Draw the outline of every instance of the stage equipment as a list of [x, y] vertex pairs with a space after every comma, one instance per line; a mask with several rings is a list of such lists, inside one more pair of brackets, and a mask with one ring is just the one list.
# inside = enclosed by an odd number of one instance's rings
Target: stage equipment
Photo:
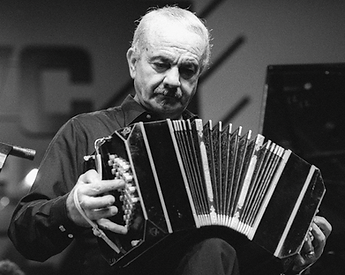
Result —
[[[332, 233], [327, 240], [327, 244], [323, 256], [312, 269], [311, 274], [345, 274], [345, 270], [342, 258], [345, 252], [344, 247], [340, 244], [344, 243], [345, 233], [345, 141], [345, 125], [344, 121], [345, 113], [344, 103], [345, 99], [345, 63], [316, 63], [312, 64], [275, 64], [267, 66], [265, 85], [265, 98], [263, 102], [261, 132], [267, 138], [272, 140], [286, 148], [290, 149], [307, 161], [314, 164], [321, 170], [327, 193], [323, 200], [319, 215], [326, 217], [332, 225]], [[328, 268], [333, 265], [334, 273]]]
[[307, 64], [273, 65], [267, 66], [266, 79], [266, 88], [262, 116], [261, 133], [268, 138], [285, 147], [292, 150], [304, 159], [318, 166], [321, 170], [326, 184], [342, 185], [342, 190], [345, 183], [345, 125], [343, 121], [345, 114], [345, 109], [343, 105], [345, 101], [345, 63], [326, 64]]

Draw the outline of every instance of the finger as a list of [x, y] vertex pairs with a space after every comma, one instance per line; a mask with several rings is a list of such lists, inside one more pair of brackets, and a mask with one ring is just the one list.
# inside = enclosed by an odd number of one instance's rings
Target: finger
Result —
[[82, 194], [90, 196], [98, 196], [105, 193], [119, 189], [123, 188], [125, 186], [125, 182], [121, 179], [113, 179], [111, 180], [99, 180], [88, 184], [83, 186]]
[[309, 254], [314, 251], [314, 248], [312, 242], [314, 238], [314, 237], [311, 232], [312, 231], [308, 231], [307, 236], [303, 244], [303, 246], [301, 252], [302, 255], [307, 254]]
[[101, 180], [101, 176], [100, 175], [96, 170], [92, 169], [79, 176], [78, 182], [86, 183], [86, 184], [94, 182], [97, 182]]
[[98, 209], [89, 210], [87, 214], [90, 219], [95, 220], [99, 220], [103, 218], [109, 218], [117, 214], [118, 212], [118, 208], [115, 206], [110, 206], [110, 207]]
[[294, 265], [293, 269], [296, 271], [300, 270], [301, 269], [308, 264], [306, 260], [303, 256], [299, 254], [297, 255], [296, 256], [294, 260]]
[[100, 194], [122, 188], [126, 185], [123, 179], [118, 179], [102, 180], [100, 174], [95, 170], [91, 169], [86, 172], [79, 177], [78, 182], [79, 184], [83, 183], [88, 185], [86, 186], [90, 188], [85, 188], [86, 192], [88, 192], [89, 193], [82, 192], [84, 193], [91, 196], [96, 196]]
[[332, 229], [332, 227], [330, 223], [323, 217], [319, 216], [315, 216], [314, 218], [314, 222], [320, 229], [324, 234], [327, 239], [331, 233]]
[[313, 244], [313, 245], [315, 249], [315, 255], [317, 258], [320, 257], [323, 252], [325, 244], [326, 244], [326, 237], [321, 229], [314, 223], [312, 225], [312, 233], [314, 237]]
[[107, 208], [113, 205], [115, 201], [115, 197], [109, 194], [107, 194], [107, 195], [95, 197], [87, 196], [86, 195], [80, 196], [79, 201], [79, 202], [81, 206], [85, 211], [90, 210], [98, 209]]
[[110, 221], [111, 220], [105, 219], [99, 219], [101, 220], [97, 220], [98, 225], [99, 224], [101, 228], [112, 231], [113, 232], [120, 234], [125, 234], [127, 233], [127, 229], [126, 227], [115, 223]]
[[302, 256], [298, 254], [295, 258], [294, 260], [293, 271], [297, 272], [295, 273], [297, 274], [301, 274], [317, 260], [315, 259], [310, 259], [303, 257]]
[[307, 266], [311, 264], [317, 260], [315, 259], [317, 259], [315, 254], [313, 244], [312, 246], [312, 241], [310, 237], [310, 233], [308, 233], [307, 237], [303, 244], [303, 246], [301, 252], [297, 255], [296, 256], [294, 260], [294, 265], [293, 270], [297, 272], [297, 271], [301, 271], [303, 269]]

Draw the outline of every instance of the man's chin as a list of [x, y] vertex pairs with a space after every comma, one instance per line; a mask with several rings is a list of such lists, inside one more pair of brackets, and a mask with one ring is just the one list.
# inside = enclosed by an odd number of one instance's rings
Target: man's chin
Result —
[[181, 104], [181, 100], [178, 98], [170, 96], [161, 95], [157, 95], [155, 99], [156, 102], [161, 105], [170, 105], [174, 106], [175, 105], [179, 105]]
[[160, 115], [160, 117], [164, 118], [168, 118], [175, 119], [180, 118], [183, 111], [183, 107], [182, 109], [181, 106], [177, 106], [165, 105], [163, 106], [161, 106], [155, 110], [156, 113]]

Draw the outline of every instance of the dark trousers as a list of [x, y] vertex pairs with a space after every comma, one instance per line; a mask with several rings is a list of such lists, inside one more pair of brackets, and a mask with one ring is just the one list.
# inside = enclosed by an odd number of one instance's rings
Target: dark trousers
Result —
[[[138, 266], [142, 269], [142, 274], [155, 275], [239, 275], [239, 266], [236, 251], [227, 239], [222, 236], [221, 228], [211, 228], [193, 230], [188, 233], [182, 232], [169, 237], [167, 240], [153, 250], [151, 254], [146, 255], [141, 261], [134, 263], [129, 269], [133, 268], [133, 272], [123, 273], [123, 275], [138, 275]], [[228, 236], [228, 231], [225, 231]]]
[[131, 264], [129, 268], [122, 270], [121, 275], [133, 275], [137, 274], [154, 275], [239, 275], [238, 263], [235, 249], [224, 240], [217, 238], [207, 238], [191, 245], [186, 245], [189, 241], [188, 239], [183, 243], [173, 246], [166, 250], [158, 250], [153, 258], [144, 262], [143, 261]]
[[183, 257], [174, 273], [176, 275], [208, 275], [212, 274], [217, 275], [238, 275], [239, 273], [238, 263], [236, 255], [236, 252], [233, 247], [223, 240], [216, 238], [210, 238], [202, 241], [193, 246], [187, 254]]

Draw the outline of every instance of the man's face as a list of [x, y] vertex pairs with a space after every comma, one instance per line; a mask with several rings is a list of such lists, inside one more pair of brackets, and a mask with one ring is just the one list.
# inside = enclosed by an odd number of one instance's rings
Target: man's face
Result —
[[135, 99], [147, 109], [153, 111], [162, 118], [178, 119], [189, 103], [196, 91], [200, 70], [201, 59], [205, 49], [205, 43], [200, 36], [186, 29], [178, 24], [157, 22], [154, 27], [151, 28], [146, 35], [148, 42], [145, 47], [141, 52], [140, 56], [136, 56], [132, 49], [128, 49], [127, 56], [131, 76], [134, 80], [134, 85], [136, 93]]

